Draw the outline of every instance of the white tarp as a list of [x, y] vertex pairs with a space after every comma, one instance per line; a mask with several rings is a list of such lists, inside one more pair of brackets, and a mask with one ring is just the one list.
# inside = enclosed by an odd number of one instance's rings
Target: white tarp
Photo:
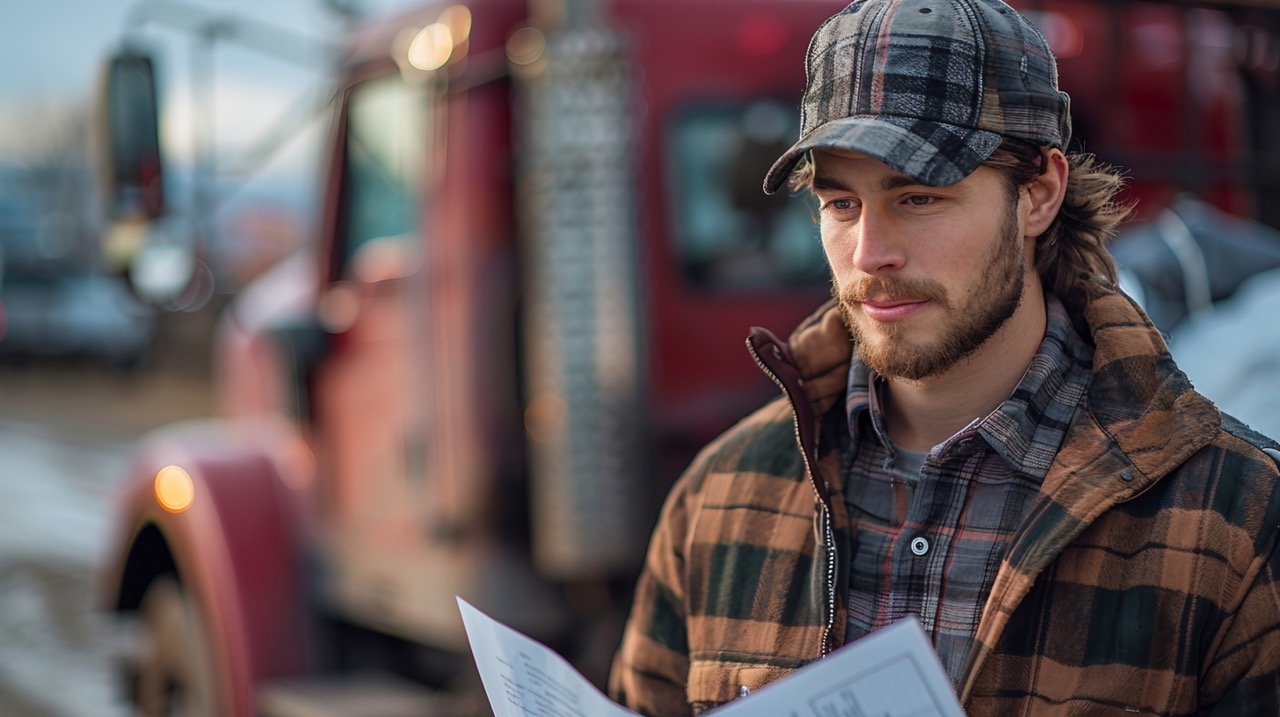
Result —
[[1272, 270], [1252, 276], [1229, 298], [1214, 304], [1213, 309], [1192, 315], [1172, 332], [1169, 342], [1173, 357], [1198, 390], [1211, 399], [1225, 412], [1232, 415], [1259, 432], [1273, 438], [1280, 436], [1280, 270]]

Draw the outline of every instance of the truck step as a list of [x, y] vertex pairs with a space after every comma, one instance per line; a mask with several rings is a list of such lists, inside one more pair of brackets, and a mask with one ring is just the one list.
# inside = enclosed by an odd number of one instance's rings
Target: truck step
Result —
[[417, 683], [386, 674], [354, 674], [318, 675], [269, 683], [259, 690], [258, 717], [471, 717], [488, 712], [477, 712], [475, 702], [427, 688]]

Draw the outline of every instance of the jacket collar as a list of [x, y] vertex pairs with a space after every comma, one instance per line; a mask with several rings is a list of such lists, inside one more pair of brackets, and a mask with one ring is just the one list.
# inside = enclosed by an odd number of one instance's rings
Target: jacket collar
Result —
[[[1133, 479], [1141, 488], [1165, 476], [1211, 441], [1222, 419], [1211, 401], [1195, 392], [1186, 376], [1174, 364], [1162, 335], [1130, 298], [1101, 282], [1089, 284], [1083, 315], [1095, 348], [1092, 375], [1086, 401], [1091, 418], [1138, 473]], [[1091, 459], [1085, 450], [1079, 460]]]
[[843, 405], [847, 384], [849, 365], [853, 352], [852, 341], [834, 299], [827, 302], [798, 326], [787, 342], [794, 359], [796, 368], [803, 382], [805, 396], [815, 415], [821, 415], [838, 404]]

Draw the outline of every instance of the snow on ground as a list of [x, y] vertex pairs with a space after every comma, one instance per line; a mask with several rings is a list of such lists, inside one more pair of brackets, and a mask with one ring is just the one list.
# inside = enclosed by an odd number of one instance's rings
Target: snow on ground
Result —
[[116, 689], [110, 658], [111, 630], [92, 608], [92, 573], [107, 535], [111, 487], [123, 472], [128, 449], [126, 444], [85, 442], [41, 426], [0, 419], [0, 637], [0, 714], [60, 717], [106, 717], [127, 714]]
[[81, 370], [13, 369], [0, 367], [0, 715], [7, 717], [122, 717], [129, 713], [121, 698], [112, 656], [120, 634], [95, 608], [94, 573], [102, 563], [118, 483], [123, 479], [131, 445], [148, 429], [173, 420], [208, 414], [211, 404], [207, 382], [189, 377], [135, 375], [123, 376]]

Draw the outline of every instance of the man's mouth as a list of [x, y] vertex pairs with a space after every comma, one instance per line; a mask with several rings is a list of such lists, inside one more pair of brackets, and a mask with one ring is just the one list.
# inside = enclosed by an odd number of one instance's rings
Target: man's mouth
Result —
[[859, 302], [867, 316], [875, 321], [889, 323], [901, 321], [915, 314], [931, 302], [926, 299], [887, 299], [883, 300], [871, 300]]

